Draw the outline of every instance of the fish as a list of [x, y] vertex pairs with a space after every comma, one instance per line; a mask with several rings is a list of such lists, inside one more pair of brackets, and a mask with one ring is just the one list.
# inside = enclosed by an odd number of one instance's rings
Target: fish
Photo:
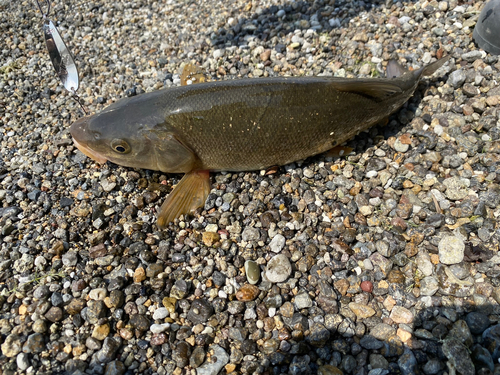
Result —
[[[312, 77], [283, 77], [251, 78], [206, 82], [164, 89], [119, 100], [98, 113], [78, 119], [71, 125], [70, 132], [76, 147], [87, 156], [100, 163], [109, 161], [122, 166], [185, 174], [167, 197], [157, 214], [157, 226], [162, 229], [181, 215], [203, 206], [210, 191], [210, 172], [227, 171], [235, 172], [267, 169], [287, 164], [334, 149], [360, 132], [378, 123], [400, 108], [413, 94], [421, 78], [431, 75], [449, 59], [449, 55], [417, 70], [407, 71], [393, 59], [387, 63], [386, 78], [352, 79], [322, 76]], [[198, 74], [198, 81], [204, 81]]]

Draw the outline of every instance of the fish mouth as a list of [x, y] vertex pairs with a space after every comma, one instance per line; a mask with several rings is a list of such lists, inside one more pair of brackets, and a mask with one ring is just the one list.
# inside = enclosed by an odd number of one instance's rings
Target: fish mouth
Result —
[[107, 158], [98, 153], [87, 146], [83, 145], [77, 141], [73, 136], [72, 138], [75, 145], [83, 154], [99, 163], [103, 164], [107, 162]]

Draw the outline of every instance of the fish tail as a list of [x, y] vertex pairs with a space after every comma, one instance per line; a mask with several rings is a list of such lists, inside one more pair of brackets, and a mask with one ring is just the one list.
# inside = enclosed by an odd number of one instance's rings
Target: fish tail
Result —
[[415, 74], [419, 77], [425, 76], [429, 76], [433, 74], [435, 72], [443, 65], [448, 61], [451, 56], [452, 55], [448, 55], [422, 68], [415, 71]]

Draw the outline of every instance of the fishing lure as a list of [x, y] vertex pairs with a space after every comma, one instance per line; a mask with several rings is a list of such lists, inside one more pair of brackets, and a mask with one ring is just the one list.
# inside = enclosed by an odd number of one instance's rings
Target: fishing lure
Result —
[[77, 67], [73, 57], [70, 51], [66, 45], [55, 25], [49, 17], [50, 11], [50, 1], [46, 0], [47, 6], [47, 10], [45, 13], [38, 0], [35, 0], [43, 18], [43, 27], [44, 37], [49, 55], [50, 59], [58, 77], [67, 91], [70, 92], [75, 99], [81, 106], [85, 113], [87, 113], [78, 96], [76, 93], [79, 87], [79, 76]]

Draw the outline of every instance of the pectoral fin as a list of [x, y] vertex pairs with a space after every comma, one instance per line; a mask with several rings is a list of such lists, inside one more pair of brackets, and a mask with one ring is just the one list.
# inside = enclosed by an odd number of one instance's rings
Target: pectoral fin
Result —
[[176, 218], [183, 214], [186, 214], [204, 205], [207, 197], [210, 191], [210, 180], [208, 171], [191, 171], [185, 175], [168, 196], [162, 206], [158, 214], [157, 226], [162, 229]]

